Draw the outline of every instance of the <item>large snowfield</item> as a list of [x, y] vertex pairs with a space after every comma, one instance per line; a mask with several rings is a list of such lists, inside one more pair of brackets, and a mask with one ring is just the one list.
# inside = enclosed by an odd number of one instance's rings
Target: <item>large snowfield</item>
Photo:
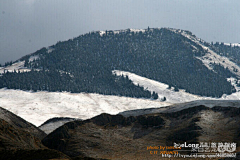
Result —
[[95, 94], [91, 94], [79, 93], [79, 94], [63, 92], [46, 92], [42, 91], [33, 93], [25, 91], [8, 89], [0, 89], [0, 106], [10, 111], [37, 126], [41, 125], [42, 123], [51, 118], [56, 117], [70, 117], [74, 118], [87, 119], [102, 113], [117, 114], [120, 112], [127, 110], [146, 108], [152, 108], [166, 106], [171, 104], [169, 103], [156, 101], [152, 100], [132, 98], [114, 96], [110, 96]]
[[[41, 125], [43, 123], [47, 120], [54, 117], [67, 117], [83, 119], [87, 119], [102, 113], [117, 114], [124, 111], [131, 110], [149, 108], [156, 108], [178, 103], [182, 103], [197, 100], [240, 100], [240, 92], [233, 93], [232, 95], [225, 95], [221, 98], [217, 98], [203, 97], [187, 93], [182, 90], [176, 92], [172, 89], [168, 89], [168, 85], [133, 74], [133, 73], [115, 70], [116, 71], [112, 71], [118, 75], [127, 75], [136, 85], [138, 84], [151, 91], [155, 91], [159, 95], [159, 99], [157, 100], [134, 98], [123, 97], [106, 95], [81, 93], [55, 92], [47, 92], [43, 91], [35, 92], [26, 91], [9, 89], [0, 89], [0, 106], [10, 111], [37, 126]], [[162, 102], [161, 99], [166, 96], [166, 101]]]

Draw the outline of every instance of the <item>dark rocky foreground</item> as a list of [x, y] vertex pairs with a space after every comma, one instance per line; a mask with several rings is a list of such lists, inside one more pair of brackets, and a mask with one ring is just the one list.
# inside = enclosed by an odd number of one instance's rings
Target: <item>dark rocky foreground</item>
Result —
[[199, 105], [181, 109], [175, 112], [155, 113], [144, 115], [125, 117], [121, 115], [116, 115], [102, 114], [91, 119], [83, 121], [75, 121], [67, 123], [50, 134], [42, 140], [42, 143], [49, 148], [58, 150], [71, 157], [87, 157], [109, 159], [162, 159], [161, 155], [155, 155], [149, 154], [151, 150], [147, 150], [147, 147], [152, 146], [173, 146], [173, 142], [180, 143], [221, 142], [237, 143], [237, 153], [240, 149], [238, 145], [240, 142], [240, 115], [239, 117], [240, 109], [236, 107], [218, 106], [207, 107], [203, 105]]
[[[167, 151], [172, 152], [174, 149], [162, 150], [151, 149], [156, 146], [171, 146], [175, 143], [199, 144], [201, 142], [220, 142], [237, 143], [236, 152], [240, 152], [239, 142], [240, 144], [240, 113], [239, 102], [225, 101], [213, 103], [213, 101], [209, 102], [205, 101], [199, 102], [192, 102], [171, 106], [150, 112], [146, 110], [147, 114], [133, 115], [133, 111], [129, 112], [128, 116], [103, 114], [97, 116], [87, 120], [83, 121], [78, 120], [69, 122], [55, 130], [44, 138], [42, 139], [38, 136], [36, 127], [18, 117], [7, 110], [1, 110], [0, 129], [0, 159], [8, 160], [17, 159], [31, 160], [34, 159], [67, 159], [71, 160], [90, 159], [140, 159], [165, 159], [159, 154], [151, 154], [151, 151]], [[192, 152], [188, 148], [182, 148], [182, 151], [178, 150], [180, 154], [188, 154]], [[136, 111], [137, 114], [145, 112]], [[181, 157], [173, 159], [182, 159]]]
[[55, 150], [45, 149], [36, 149], [28, 150], [24, 149], [20, 149], [18, 150], [0, 150], [0, 159], [5, 160], [46, 160], [50, 159], [54, 160], [56, 159], [67, 160], [71, 160], [71, 158], [60, 152]]
[[35, 126], [3, 108], [0, 108], [0, 159], [3, 160], [17, 160], [50, 159], [70, 159], [69, 157], [58, 151], [49, 149], [41, 143], [41, 139], [43, 139], [46, 135], [46, 134]]
[[[50, 149], [43, 145], [41, 141], [46, 135], [46, 134], [35, 126], [14, 114], [0, 107], [0, 160], [40, 160], [55, 159], [70, 160], [74, 159], [70, 157], [59, 151], [52, 149]], [[92, 159], [87, 157], [83, 157], [81, 158], [76, 158], [79, 159]]]

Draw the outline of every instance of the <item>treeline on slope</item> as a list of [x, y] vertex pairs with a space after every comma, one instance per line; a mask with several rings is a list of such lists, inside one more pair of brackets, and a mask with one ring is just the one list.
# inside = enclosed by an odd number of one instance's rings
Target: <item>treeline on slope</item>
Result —
[[211, 46], [214, 51], [220, 55], [230, 58], [230, 60], [234, 62], [239, 65], [240, 65], [240, 48], [239, 46], [231, 45], [233, 44], [227, 45], [226, 45], [223, 43], [216, 42], [214, 45], [212, 42], [212, 46]]
[[[220, 97], [224, 94], [230, 94], [235, 91], [233, 87], [230, 83], [226, 81], [227, 76], [223, 74], [221, 75], [207, 69], [195, 56], [199, 56], [203, 55], [207, 52], [203, 48], [182, 35], [173, 32], [167, 29], [148, 29], [144, 32], [133, 32], [129, 29], [125, 31], [116, 34], [112, 31], [107, 31], [102, 36], [97, 32], [92, 32], [64, 42], [60, 42], [50, 47], [55, 49], [48, 53], [46, 47], [31, 55], [39, 55], [39, 59], [31, 62], [28, 61], [29, 56], [25, 56], [22, 60], [25, 60], [25, 65], [30, 68], [42, 70], [41, 74], [35, 76], [46, 79], [46, 83], [50, 84], [50, 80], [43, 76], [45, 71], [51, 71], [67, 73], [72, 76], [70, 84], [75, 84], [67, 90], [65, 85], [60, 85], [61, 90], [65, 90], [75, 92], [92, 92], [110, 94], [119, 94], [121, 88], [129, 88], [130, 83], [124, 84], [121, 80], [121, 85], [115, 84], [116, 78], [110, 71], [117, 69], [127, 71], [168, 84], [178, 89], [185, 89], [187, 92], [199, 95], [216, 97]], [[29, 81], [34, 81], [35, 77], [30, 75], [34, 73], [24, 73]], [[10, 84], [13, 80], [8, 78], [7, 75], [3, 75], [1, 79], [5, 78]], [[57, 78], [52, 77], [56, 83], [61, 75], [55, 77]], [[20, 80], [15, 83], [23, 83]]]
[[212, 63], [214, 64], [211, 64], [214, 71], [215, 72], [219, 75], [223, 77], [227, 77], [228, 78], [232, 77], [237, 78], [236, 75], [231, 72], [230, 71], [227, 66], [225, 69], [221, 64]]
[[28, 90], [37, 91], [48, 91], [57, 92], [66, 91], [74, 93], [78, 93], [82, 92], [89, 93], [97, 93], [107, 95], [115, 95], [131, 97], [142, 98], [142, 97], [147, 98], [158, 99], [158, 95], [156, 93], [152, 93], [144, 89], [143, 87], [134, 85], [131, 80], [122, 76], [117, 76], [110, 73], [104, 73], [103, 77], [99, 77], [99, 75], [88, 77], [86, 77], [90, 75], [83, 76], [79, 75], [75, 75], [75, 78], [73, 78], [68, 74], [57, 71], [52, 70], [46, 71], [47, 70], [37, 71], [26, 72], [20, 73], [14, 72], [12, 73], [8, 72], [0, 78], [0, 88], [7, 87], [7, 88], [16, 89]]

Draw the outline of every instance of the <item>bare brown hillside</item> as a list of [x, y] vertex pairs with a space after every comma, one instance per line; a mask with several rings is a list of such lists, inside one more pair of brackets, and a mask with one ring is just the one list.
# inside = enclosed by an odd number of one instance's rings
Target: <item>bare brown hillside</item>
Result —
[[[222, 142], [234, 142], [238, 144], [240, 143], [240, 116], [239, 118], [240, 109], [232, 107], [216, 107], [210, 108], [200, 105], [175, 112], [167, 113], [154, 113], [145, 115], [125, 117], [121, 115], [115, 115], [103, 114], [85, 121], [78, 121], [70, 122], [59, 128], [42, 140], [43, 144], [50, 148], [58, 150], [66, 154], [71, 157], [87, 157], [111, 159], [157, 159], [162, 158], [160, 154], [151, 154], [150, 150], [159, 152], [164, 150], [159, 150], [149, 149], [150, 147], [159, 146], [173, 146], [174, 142], [179, 143]], [[189, 148], [184, 148], [185, 151], [179, 151], [179, 153], [191, 153]], [[237, 151], [240, 152], [240, 147], [237, 146]]]

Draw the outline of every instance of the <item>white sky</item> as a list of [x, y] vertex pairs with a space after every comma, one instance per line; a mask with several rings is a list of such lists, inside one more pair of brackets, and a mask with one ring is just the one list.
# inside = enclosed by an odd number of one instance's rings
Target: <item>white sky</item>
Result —
[[3, 64], [7, 61], [16, 60], [25, 55], [32, 53], [41, 48], [49, 46], [54, 44], [58, 41], [63, 41], [91, 31], [104, 30], [112, 30], [132, 28], [136, 28], [143, 29], [148, 27], [168, 27], [188, 30], [197, 36], [209, 42], [217, 42], [240, 43], [240, 1], [238, 0], [0, 0], [0, 63]]

